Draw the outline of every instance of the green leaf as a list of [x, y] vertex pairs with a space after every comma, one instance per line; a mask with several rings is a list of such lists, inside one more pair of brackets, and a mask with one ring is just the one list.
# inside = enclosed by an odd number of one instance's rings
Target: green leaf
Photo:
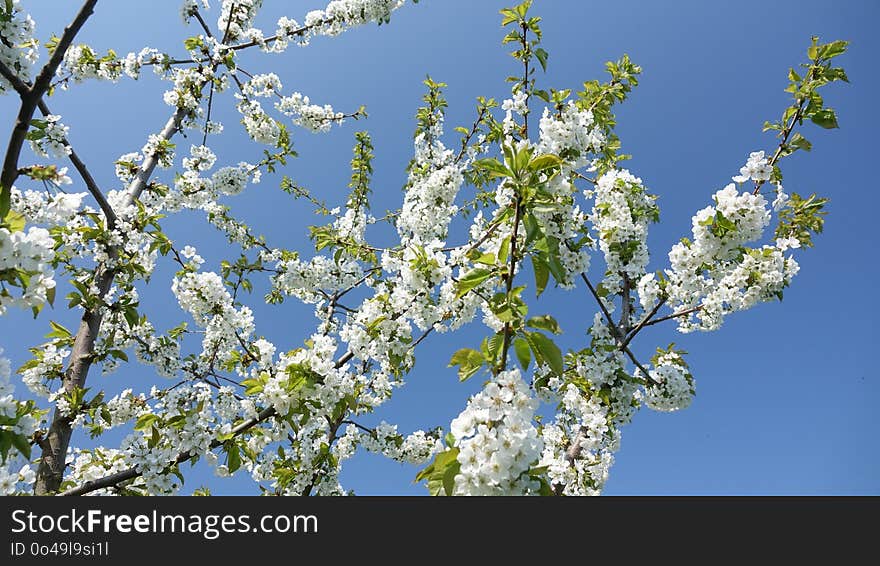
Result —
[[830, 82], [837, 81], [849, 82], [848, 76], [843, 68], [833, 67], [822, 69], [821, 74], [824, 79]]
[[548, 284], [550, 271], [546, 261], [543, 257], [533, 253], [530, 257], [531, 259], [535, 276], [536, 290], [536, 297], [539, 297], [545, 290]]
[[0, 186], [0, 217], [5, 221], [7, 214], [10, 210], [11, 196], [11, 189], [4, 186]]
[[460, 470], [460, 464], [456, 461], [455, 463], [448, 466], [444, 472], [442, 481], [444, 490], [447, 496], [452, 496], [454, 492], [455, 482], [455, 478]]
[[10, 232], [16, 232], [21, 231], [25, 228], [26, 221], [24, 216], [14, 211], [10, 210], [6, 216], [3, 222], [8, 228]]
[[526, 325], [532, 328], [549, 331], [553, 334], [558, 335], [562, 333], [561, 329], [557, 321], [550, 315], [541, 315], [533, 317], [526, 320]]
[[833, 129], [839, 127], [834, 109], [826, 108], [815, 112], [810, 118], [813, 122], [821, 127], [828, 129]]
[[518, 360], [524, 371], [528, 370], [531, 360], [531, 352], [527, 341], [517, 336], [513, 344], [515, 353], [518, 359]]
[[68, 338], [72, 335], [71, 332], [61, 325], [53, 321], [50, 321], [50, 325], [53, 330], [45, 336], [48, 338]]
[[137, 420], [134, 429], [140, 431], [144, 431], [150, 428], [153, 423], [157, 421], [159, 417], [154, 414], [146, 414], [140, 416]]
[[490, 178], [501, 177], [512, 177], [512, 172], [506, 166], [494, 158], [484, 158], [486, 159], [481, 159], [473, 163], [473, 167], [484, 171], [488, 173]]
[[230, 474], [238, 470], [241, 466], [241, 460], [240, 451], [238, 445], [232, 441], [227, 444], [227, 466]]
[[436, 455], [433, 461], [419, 472], [416, 476], [416, 482], [420, 481], [427, 480], [427, 485], [430, 495], [435, 496], [441, 495], [441, 490], [451, 494], [451, 489], [447, 490], [449, 485], [449, 481], [453, 481], [452, 488], [454, 485], [454, 477], [460, 470], [460, 465], [457, 459], [459, 453], [459, 449], [455, 447], [450, 447], [449, 449]]
[[549, 338], [540, 332], [528, 332], [527, 335], [530, 339], [530, 344], [538, 357], [544, 360], [551, 369], [555, 375], [562, 375], [564, 369], [563, 358], [560, 350], [556, 344]]
[[493, 271], [483, 268], [479, 268], [471, 271], [458, 280], [458, 286], [456, 295], [456, 299], [461, 297], [471, 290], [477, 287], [491, 277]]
[[486, 343], [486, 354], [485, 358], [493, 362], [497, 360], [504, 342], [504, 331], [502, 330], [491, 337]]
[[549, 55], [545, 49], [541, 48], [536, 48], [535, 51], [535, 55], [539, 61], [543, 70], [546, 72], [547, 60]]
[[476, 350], [467, 348], [463, 348], [454, 353], [450, 360], [448, 367], [459, 366], [458, 370], [458, 374], [460, 381], [464, 381], [470, 378], [480, 369], [484, 362], [484, 357], [482, 353]]
[[826, 59], [830, 59], [846, 52], [849, 42], [842, 40], [837, 40], [818, 47], [818, 51], [819, 57]]
[[805, 138], [799, 133], [795, 133], [792, 139], [789, 143], [793, 147], [807, 151], [810, 151], [812, 148], [812, 144]]
[[531, 160], [528, 165], [528, 169], [533, 172], [538, 172], [558, 167], [562, 164], [562, 160], [558, 156], [551, 154], [543, 154]]

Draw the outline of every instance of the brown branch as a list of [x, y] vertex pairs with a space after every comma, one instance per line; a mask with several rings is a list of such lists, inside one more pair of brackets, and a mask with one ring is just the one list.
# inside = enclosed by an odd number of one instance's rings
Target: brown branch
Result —
[[621, 273], [623, 280], [623, 287], [620, 293], [621, 301], [621, 316], [619, 326], [621, 330], [621, 334], [626, 335], [629, 331], [631, 320], [631, 282], [627, 273], [625, 271]]
[[596, 290], [584, 272], [580, 274], [581, 278], [586, 284], [590, 292], [598, 304], [608, 323], [612, 335], [621, 340], [619, 336], [619, 329], [615, 323], [610, 313], [607, 309], [602, 299], [598, 294]]
[[475, 135], [487, 111], [486, 106], [481, 106], [477, 117], [470, 130], [462, 141], [461, 148], [454, 161], [457, 163], [461, 160], [464, 155], [472, 137]]
[[[86, 166], [76, 153], [73, 148], [68, 139], [63, 139], [64, 143], [70, 150], [69, 158], [74, 167], [80, 175], [89, 191], [95, 199], [107, 219], [108, 228], [113, 228], [116, 221], [116, 215], [112, 208]], [[38, 103], [38, 107], [44, 116], [52, 114], [45, 102], [41, 99]]]
[[[94, 480], [89, 481], [79, 486], [64, 491], [58, 494], [63, 496], [82, 495], [101, 489], [115, 486], [122, 482], [133, 479], [143, 474], [135, 468], [131, 468]], [[230, 431], [234, 438], [246, 432], [255, 426], [276, 415], [277, 413], [273, 406], [262, 410], [258, 415], [239, 424]], [[349, 351], [338, 359], [334, 364], [334, 368], [338, 369], [354, 357], [353, 353]], [[193, 457], [189, 452], [181, 452], [169, 465], [179, 464]], [[408, 348], [413, 349], [427, 337], [434, 328], [430, 328]], [[209, 450], [222, 446], [222, 442], [215, 440], [210, 444]], [[336, 429], [348, 414], [345, 412], [335, 425]], [[335, 436], [335, 427], [332, 432]]]
[[21, 100], [21, 105], [8, 143], [0, 177], [0, 192], [5, 194], [7, 198], [0, 198], [0, 218], [7, 214], [8, 196], [14, 183], [20, 174], [18, 164], [23, 144], [39, 101], [51, 85], [51, 80], [61, 63], [66, 52], [75, 37], [92, 13], [97, 0], [86, 0], [70, 25], [66, 27], [53, 54], [37, 76], [32, 86], [25, 92], [20, 90], [21, 84], [17, 87], [13, 86], [19, 93]]
[[[46, 437], [51, 450], [43, 450], [40, 460], [34, 490], [36, 495], [46, 495], [57, 491], [61, 485], [65, 465], [64, 461], [72, 433], [72, 421], [56, 408]], [[69, 364], [63, 376], [63, 389], [68, 392], [84, 386], [93, 360], [94, 348], [103, 318], [100, 307], [85, 309], [75, 337]], [[126, 204], [132, 204], [143, 191], [158, 162], [158, 157], [155, 153], [146, 157], [137, 175], [128, 187]], [[98, 290], [97, 297], [104, 297], [110, 288], [116, 274], [115, 269], [103, 265], [96, 268], [94, 283]], [[170, 139], [179, 129], [186, 114], [185, 110], [178, 108], [168, 121], [159, 135], [164, 140]], [[118, 256], [117, 250], [111, 247], [108, 251], [111, 261], [115, 261]]]
[[673, 319], [688, 315], [699, 311], [703, 309], [703, 305], [699, 305], [659, 318], [650, 321], [645, 323], [644, 326], [649, 326]]
[[[789, 123], [784, 128], [780, 134], [781, 140], [774, 154], [768, 163], [771, 168], [776, 164], [781, 157], [790, 136], [796, 125], [803, 117], [803, 113], [806, 108], [808, 102], [808, 98], [801, 98], [797, 100], [798, 105], [797, 110]], [[765, 181], [756, 181], [753, 194], [757, 195]], [[811, 69], [805, 79], [814, 71]]]
[[668, 299], [664, 296], [645, 317], [630, 331], [621, 344], [625, 348], [644, 327], [650, 324], [652, 319], [666, 301]]
[[30, 90], [30, 86], [19, 78], [14, 72], [1, 61], [0, 62], [0, 73], [10, 84], [13, 88], [22, 98], [28, 95]]
[[[131, 468], [94, 480], [88, 481], [79, 486], [63, 491], [57, 495], [64, 496], [71, 496], [84, 495], [103, 488], [113, 487], [125, 481], [140, 477], [143, 473], [136, 468]], [[230, 431], [233, 436], [237, 436], [249, 430], [255, 426], [275, 415], [276, 411], [274, 407], [269, 407], [261, 411], [258, 415], [239, 424]], [[179, 464], [194, 456], [187, 451], [179, 454], [173, 461], [172, 465]], [[223, 441], [215, 440], [210, 443], [210, 450], [222, 445]]]

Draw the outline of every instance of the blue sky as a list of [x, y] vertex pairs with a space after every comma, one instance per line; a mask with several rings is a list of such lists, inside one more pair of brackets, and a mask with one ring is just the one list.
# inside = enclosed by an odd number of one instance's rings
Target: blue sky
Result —
[[[872, 174], [878, 118], [872, 102], [880, 87], [875, 70], [880, 41], [872, 28], [880, 12], [877, 2], [749, 1], [735, 3], [536, 0], [533, 12], [542, 17], [550, 68], [539, 79], [545, 88], [579, 88], [583, 81], [603, 77], [604, 62], [627, 53], [644, 69], [641, 83], [618, 113], [618, 133], [633, 159], [626, 165], [660, 197], [661, 221], [651, 231], [652, 269], [665, 267], [668, 247], [690, 231], [690, 217], [736, 174], [750, 151], [774, 149], [776, 139], [760, 132], [763, 120], [776, 119], [789, 101], [784, 91], [787, 69], [803, 61], [810, 36], [851, 40], [851, 51], [840, 59], [852, 84], [826, 88], [826, 104], [837, 109], [841, 130], [827, 131], [808, 125], [802, 133], [813, 142], [813, 153], [799, 153], [782, 163], [788, 191], [817, 192], [831, 198], [825, 233], [816, 239], [816, 247], [796, 256], [802, 269], [782, 301], [731, 316], [718, 333], [679, 335], [672, 326], [647, 329], [634, 346], [642, 358], [673, 340], [685, 350], [698, 386], [691, 408], [671, 415], [642, 410], [625, 431], [606, 494], [880, 494], [879, 424], [874, 407], [880, 380], [871, 352], [876, 350], [878, 309], [870, 295], [878, 274], [874, 227], [879, 201]], [[425, 74], [447, 83], [449, 127], [472, 122], [476, 96], [505, 98], [504, 77], [518, 70], [502, 46], [498, 12], [509, 1], [425, 0], [396, 12], [390, 26], [369, 26], [277, 56], [249, 53], [241, 65], [250, 72], [278, 72], [288, 92], [296, 90], [345, 112], [365, 104], [370, 117], [319, 136], [294, 129], [294, 144], [300, 155], [284, 172], [332, 203], [343, 204], [354, 131], [369, 129], [375, 144], [374, 212], [398, 206]], [[160, 129], [170, 111], [160, 98], [167, 85], [146, 74], [144, 81], [113, 84], [90, 82], [53, 96], [48, 102], [70, 128], [70, 139], [102, 187], [117, 188], [112, 163], [120, 154], [141, 148], [147, 135]], [[454, 371], [445, 367], [452, 350], [473, 345], [485, 332], [476, 324], [471, 331], [426, 343], [405, 388], [375, 416], [410, 430], [448, 424], [479, 385], [478, 377], [460, 385]], [[122, 54], [148, 45], [182, 55], [182, 40], [198, 31], [181, 26], [177, 0], [101, 3], [79, 38], [101, 51], [111, 48]], [[228, 203], [272, 243], [308, 251], [305, 226], [319, 222], [305, 203], [294, 203], [277, 188], [278, 177], [269, 177]], [[417, 469], [359, 453], [343, 472], [343, 484], [361, 494], [419, 494], [425, 491], [411, 482]], [[311, 309], [287, 301], [281, 308], [261, 306], [254, 300], [258, 331], [284, 348], [297, 347], [312, 331]], [[28, 313], [12, 313], [0, 320], [0, 343], [16, 366], [24, 361], [27, 347], [41, 342], [50, 318], [72, 327], [77, 316], [58, 308], [33, 324]], [[532, 309], [556, 314], [567, 334], [562, 344], [575, 347], [592, 319], [594, 305], [581, 289], [567, 293], [547, 293]], [[183, 214], [165, 221], [170, 237], [196, 245], [214, 270], [220, 258], [237, 253], [197, 214]], [[228, 130], [213, 143], [221, 161], [257, 160], [261, 150], [242, 134], [229, 96], [215, 108]], [[160, 266], [142, 303], [162, 328], [185, 319], [169, 290], [173, 265]], [[61, 32], [78, 2], [25, 1], [37, 23], [38, 37]], [[145, 368], [130, 366], [104, 378], [94, 371], [88, 384], [110, 392], [162, 382]], [[267, 30], [281, 14], [298, 19], [320, 3], [266, 1], [259, 23]], [[251, 484], [243, 478], [216, 480], [198, 470], [183, 492], [206, 483], [217, 493], [241, 493]], [[11, 128], [17, 107], [12, 97], [0, 99], [0, 122]], [[199, 141], [177, 139], [180, 149]]]

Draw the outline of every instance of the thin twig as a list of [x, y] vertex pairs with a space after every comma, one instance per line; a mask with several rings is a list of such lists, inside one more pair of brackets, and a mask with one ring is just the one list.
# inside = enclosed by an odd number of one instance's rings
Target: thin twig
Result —
[[[108, 228], [112, 229], [115, 225], [116, 219], [116, 215], [114, 211], [84, 163], [77, 154], [67, 138], [62, 141], [70, 150], [69, 158], [74, 167], [80, 175], [89, 191], [95, 199], [107, 219]], [[45, 116], [52, 114], [45, 102], [42, 99], [38, 101], [38, 106], [42, 114]]]
[[667, 298], [663, 296], [657, 303], [649, 313], [645, 316], [642, 319], [629, 333], [624, 339], [622, 343], [621, 342], [622, 347], [626, 347], [639, 332], [646, 326], [651, 325], [651, 320], [656, 314], [662, 306], [666, 302]]

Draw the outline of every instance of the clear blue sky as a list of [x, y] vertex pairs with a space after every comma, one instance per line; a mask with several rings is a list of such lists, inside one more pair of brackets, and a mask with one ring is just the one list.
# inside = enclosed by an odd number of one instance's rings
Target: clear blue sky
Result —
[[[785, 188], [802, 193], [818, 192], [831, 198], [826, 229], [814, 248], [797, 256], [802, 269], [782, 303], [766, 304], [729, 318], [720, 332], [679, 336], [672, 327], [650, 329], [641, 335], [635, 350], [647, 358], [655, 346], [674, 341], [688, 351], [698, 395], [690, 409], [667, 415], [643, 409], [625, 431], [606, 494], [880, 494], [879, 422], [874, 406], [880, 387], [875, 360], [878, 309], [870, 295], [879, 275], [874, 229], [880, 200], [875, 188], [876, 110], [879, 3], [871, 1], [822, 2], [811, 0], [763, 2], [536, 0], [533, 12], [544, 17], [545, 46], [551, 54], [544, 87], [578, 88], [584, 80], [603, 77], [603, 62], [627, 53], [644, 69], [641, 84], [617, 116], [624, 150], [635, 157], [627, 166], [661, 197], [662, 220], [651, 232], [652, 270], [664, 267], [669, 246], [690, 231], [690, 217], [735, 175], [750, 151], [775, 147], [774, 137], [760, 132], [763, 120], [776, 119], [787, 103], [786, 69], [803, 61], [810, 36], [851, 40], [851, 52], [841, 58], [852, 84], [827, 88], [826, 104], [837, 109], [841, 130], [804, 129], [815, 149], [784, 162]], [[296, 129], [293, 140], [300, 155], [284, 172], [333, 203], [343, 204], [354, 130], [369, 129], [376, 147], [375, 210], [398, 207], [424, 75], [448, 83], [449, 127], [472, 122], [475, 96], [505, 98], [504, 77], [517, 69], [501, 44], [498, 11], [510, 1], [427, 0], [396, 12], [390, 26], [369, 26], [277, 56], [250, 54], [241, 65], [251, 72], [276, 71], [288, 91], [297, 90], [346, 112], [365, 104], [371, 117], [319, 137]], [[116, 187], [112, 163], [120, 154], [141, 148], [147, 135], [160, 129], [170, 111], [160, 98], [167, 85], [148, 75], [142, 82], [88, 83], [52, 97], [49, 104], [71, 129], [70, 139], [103, 187]], [[479, 385], [477, 377], [462, 386], [446, 363], [454, 348], [471, 345], [485, 331], [476, 324], [470, 332], [426, 344], [405, 388], [375, 417], [399, 423], [403, 431], [448, 424]], [[180, 25], [178, 0], [146, 2], [101, 2], [79, 38], [102, 51], [111, 48], [122, 54], [148, 45], [182, 55], [182, 39], [198, 32]], [[261, 184], [231, 201], [239, 215], [260, 228], [272, 244], [308, 249], [305, 226], [316, 222], [307, 205], [293, 202], [277, 188], [277, 177], [266, 176]], [[343, 472], [343, 484], [361, 494], [419, 494], [425, 491], [411, 482], [417, 469], [360, 453]], [[254, 303], [259, 332], [283, 348], [297, 347], [311, 331], [311, 310], [289, 301], [277, 309]], [[59, 308], [33, 323], [25, 312], [0, 318], [0, 342], [16, 366], [25, 361], [26, 347], [40, 343], [50, 317], [72, 327], [76, 317]], [[568, 334], [563, 344], [574, 347], [592, 318], [593, 305], [582, 291], [544, 295], [535, 309], [555, 313]], [[213, 270], [224, 253], [236, 254], [198, 215], [184, 214], [165, 221], [168, 234], [177, 240], [195, 243]], [[260, 149], [244, 139], [229, 97], [216, 107], [228, 130], [213, 146], [222, 161], [257, 160]], [[143, 302], [159, 327], [170, 327], [185, 317], [170, 292], [171, 265], [159, 269]], [[39, 38], [59, 33], [75, 12], [79, 2], [25, 1], [37, 21]], [[133, 365], [105, 378], [93, 371], [88, 384], [114, 392], [126, 387], [145, 390], [162, 380]], [[298, 19], [321, 3], [266, 0], [260, 23], [268, 30], [280, 14]], [[251, 485], [246, 479], [214, 480], [200, 472], [188, 482], [184, 492], [208, 483], [216, 493], [239, 493]], [[9, 132], [17, 107], [9, 96], [0, 101], [0, 124]], [[197, 140], [176, 140], [183, 149]], [[217, 21], [215, 0], [209, 21]]]

